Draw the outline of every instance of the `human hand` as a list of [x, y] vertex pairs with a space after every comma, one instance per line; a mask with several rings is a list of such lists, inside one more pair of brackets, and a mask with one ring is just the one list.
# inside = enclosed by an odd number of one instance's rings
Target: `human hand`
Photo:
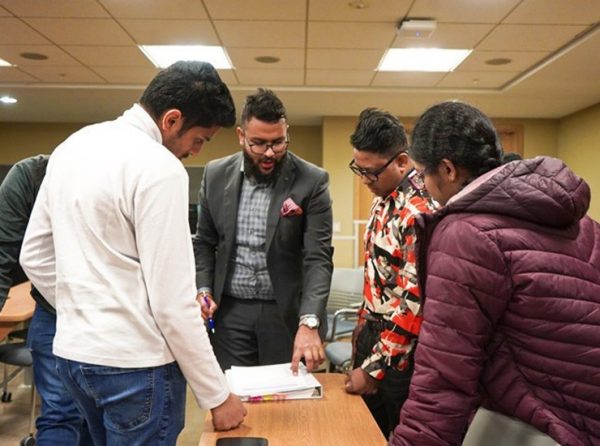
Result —
[[217, 310], [218, 306], [214, 301], [211, 294], [206, 291], [202, 291], [198, 293], [196, 300], [200, 304], [202, 317], [206, 321], [213, 316], [215, 311]]
[[322, 343], [317, 329], [312, 329], [306, 326], [302, 325], [298, 328], [294, 343], [292, 360], [291, 365], [292, 374], [297, 375], [300, 360], [304, 357], [306, 366], [308, 371], [311, 372], [324, 362], [325, 358], [325, 355]]
[[211, 408], [213, 428], [220, 431], [234, 429], [241, 425], [244, 419], [247, 414], [247, 410], [242, 403], [238, 396], [230, 394], [226, 400], [220, 405], [212, 409]]
[[362, 368], [358, 367], [348, 372], [345, 381], [345, 390], [349, 393], [364, 395], [365, 394], [373, 394], [377, 392], [378, 388], [378, 381], [367, 373]]

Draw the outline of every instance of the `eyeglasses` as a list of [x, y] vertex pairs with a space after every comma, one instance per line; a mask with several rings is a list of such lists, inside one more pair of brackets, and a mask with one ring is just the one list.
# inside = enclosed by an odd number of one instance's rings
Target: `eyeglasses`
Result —
[[289, 144], [289, 134], [284, 140], [267, 142], [255, 143], [257, 142], [250, 142], [245, 136], [244, 139], [245, 143], [247, 144], [249, 148], [254, 154], [261, 155], [265, 153], [269, 148], [275, 153], [280, 153], [286, 150]]
[[378, 181], [379, 176], [393, 161], [401, 154], [405, 151], [399, 151], [388, 160], [382, 167], [377, 169], [373, 171], [369, 171], [357, 166], [354, 160], [351, 161], [348, 166], [352, 172], [358, 176], [366, 178], [369, 182], [373, 183]]

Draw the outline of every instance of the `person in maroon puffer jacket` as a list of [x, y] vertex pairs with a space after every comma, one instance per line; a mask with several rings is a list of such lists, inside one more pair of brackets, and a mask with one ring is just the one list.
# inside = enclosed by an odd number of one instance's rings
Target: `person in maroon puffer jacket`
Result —
[[424, 300], [424, 316], [409, 395], [390, 441], [390, 445], [460, 445], [475, 409], [481, 406], [517, 419], [550, 436], [562, 446], [600, 446], [600, 225], [586, 215], [590, 200], [590, 188], [559, 159], [540, 157], [501, 165], [502, 147], [493, 125], [480, 110], [460, 102], [445, 102], [429, 108], [417, 121], [409, 154], [431, 194], [443, 207], [438, 212], [420, 217], [419, 271]]

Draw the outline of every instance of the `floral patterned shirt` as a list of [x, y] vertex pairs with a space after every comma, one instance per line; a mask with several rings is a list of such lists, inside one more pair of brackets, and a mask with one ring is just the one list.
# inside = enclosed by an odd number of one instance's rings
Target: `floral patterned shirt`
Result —
[[360, 323], [364, 322], [365, 315], [369, 314], [385, 321], [386, 326], [381, 333], [378, 342], [373, 346], [371, 355], [366, 358], [361, 367], [374, 378], [380, 380], [384, 378], [386, 368], [393, 367], [402, 370], [407, 367], [418, 336], [422, 320], [421, 298], [417, 280], [415, 238], [415, 216], [420, 213], [428, 213], [434, 210], [436, 205], [426, 192], [423, 184], [418, 182], [414, 169], [406, 176], [398, 187], [385, 198], [377, 197], [371, 209], [371, 215], [366, 228], [364, 241], [365, 253], [365, 269], [364, 300], [360, 315]]

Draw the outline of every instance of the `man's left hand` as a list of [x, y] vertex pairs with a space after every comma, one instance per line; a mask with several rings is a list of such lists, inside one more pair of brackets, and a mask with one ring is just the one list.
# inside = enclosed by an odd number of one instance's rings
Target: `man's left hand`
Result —
[[295, 339], [291, 367], [292, 372], [295, 376], [297, 374], [300, 360], [304, 357], [307, 370], [311, 372], [324, 362], [325, 358], [325, 355], [322, 343], [317, 329], [312, 329], [301, 324], [298, 329]]

